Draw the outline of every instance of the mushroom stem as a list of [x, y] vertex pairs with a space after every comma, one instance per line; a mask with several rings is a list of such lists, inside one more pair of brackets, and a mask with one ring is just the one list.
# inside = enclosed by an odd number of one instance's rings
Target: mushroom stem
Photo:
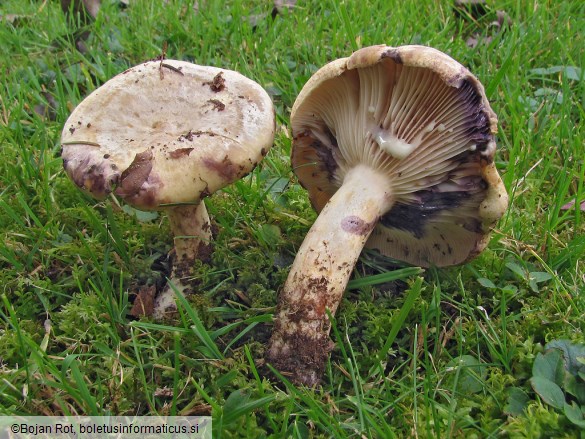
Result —
[[153, 315], [157, 319], [164, 317], [166, 313], [176, 311], [175, 294], [171, 284], [179, 291], [183, 293], [189, 293], [187, 280], [195, 260], [206, 260], [210, 255], [211, 229], [210, 220], [203, 200], [196, 204], [176, 206], [168, 210], [170, 224], [174, 237], [174, 253], [171, 275], [167, 284], [156, 298]]
[[168, 215], [172, 232], [174, 236], [175, 256], [178, 265], [184, 260], [191, 262], [206, 255], [204, 247], [208, 246], [211, 240], [211, 226], [209, 217], [204, 202], [202, 201], [196, 204], [190, 204], [178, 206], [173, 208], [168, 211]]
[[360, 165], [348, 171], [342, 185], [325, 206], [308, 233], [297, 254], [291, 270], [280, 294], [275, 320], [273, 334], [268, 344], [267, 360], [296, 383], [311, 386], [318, 384], [333, 345], [328, 336], [331, 325], [327, 317], [326, 308], [333, 315], [338, 307], [355, 264], [370, 234], [382, 214], [389, 210], [393, 202], [393, 198], [387, 177], [365, 165]]

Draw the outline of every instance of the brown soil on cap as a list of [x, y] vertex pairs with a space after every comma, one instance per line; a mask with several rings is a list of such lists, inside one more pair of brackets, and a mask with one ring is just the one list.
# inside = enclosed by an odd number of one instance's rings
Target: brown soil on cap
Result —
[[212, 104], [214, 108], [212, 109], [219, 111], [224, 111], [226, 106], [224, 103], [216, 99], [211, 99], [207, 101]]
[[119, 185], [115, 192], [115, 194], [124, 198], [133, 196], [138, 193], [143, 184], [147, 181], [153, 166], [152, 160], [153, 158], [152, 150], [148, 149], [143, 152], [136, 155], [133, 161], [127, 169], [122, 173]]
[[169, 157], [173, 159], [178, 159], [185, 156], [188, 156], [189, 154], [194, 148], [182, 148], [169, 152]]
[[215, 92], [219, 92], [223, 90], [225, 87], [225, 79], [223, 76], [223, 72], [219, 72], [213, 79], [212, 81], [208, 82], [204, 82], [203, 85], [209, 85], [210, 89]]

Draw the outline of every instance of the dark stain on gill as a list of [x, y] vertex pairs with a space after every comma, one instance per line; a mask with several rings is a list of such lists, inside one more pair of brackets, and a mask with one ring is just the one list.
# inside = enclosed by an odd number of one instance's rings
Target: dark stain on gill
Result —
[[[381, 217], [380, 223], [388, 228], [394, 228], [408, 232], [418, 239], [423, 238], [426, 224], [445, 210], [453, 210], [460, 206], [462, 201], [473, 195], [473, 193], [465, 190], [453, 192], [434, 192], [431, 190], [418, 191], [416, 194], [421, 201], [419, 204], [413, 205], [398, 203], [387, 213]], [[462, 225], [464, 228], [473, 232], [481, 233], [481, 221], [473, 219]]]
[[467, 113], [467, 126], [466, 133], [469, 137], [470, 141], [475, 143], [479, 152], [485, 151], [487, 145], [493, 138], [491, 131], [489, 118], [486, 113], [481, 100], [481, 96], [474, 85], [466, 78], [458, 90]]
[[314, 150], [320, 162], [319, 166], [321, 170], [327, 172], [327, 177], [329, 181], [332, 181], [338, 166], [337, 162], [333, 154], [333, 148], [337, 149], [338, 147], [337, 140], [328, 128], [329, 127], [324, 127], [325, 134], [329, 140], [332, 147], [325, 145], [319, 140], [316, 137], [310, 145]]

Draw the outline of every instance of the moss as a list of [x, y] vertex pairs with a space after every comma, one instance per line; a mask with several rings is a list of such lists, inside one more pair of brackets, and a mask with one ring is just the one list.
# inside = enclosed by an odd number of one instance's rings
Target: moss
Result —
[[97, 294], [87, 293], [79, 293], [74, 296], [71, 301], [63, 306], [54, 316], [55, 331], [57, 338], [74, 348], [76, 343], [85, 343], [99, 341], [111, 345], [113, 340], [111, 335], [115, 330], [110, 323], [104, 317], [104, 306]]
[[245, 291], [246, 295], [250, 301], [250, 306], [253, 308], [268, 308], [274, 306], [277, 294], [275, 290], [266, 288], [265, 286], [259, 283], [252, 283]]
[[[44, 330], [42, 326], [39, 322], [25, 319], [21, 319], [18, 323], [19, 327], [18, 332], [8, 325], [4, 326], [0, 329], [0, 356], [1, 362], [10, 367], [21, 366], [28, 363], [31, 349], [35, 350], [35, 346], [40, 344], [44, 334]], [[31, 341], [30, 345], [27, 341]]]
[[528, 405], [524, 416], [509, 417], [506, 423], [506, 430], [510, 438], [548, 438], [552, 437], [559, 438], [569, 438], [576, 437], [574, 433], [570, 433], [565, 429], [569, 426], [563, 420], [564, 417], [551, 408], [550, 409], [537, 402], [533, 402]]

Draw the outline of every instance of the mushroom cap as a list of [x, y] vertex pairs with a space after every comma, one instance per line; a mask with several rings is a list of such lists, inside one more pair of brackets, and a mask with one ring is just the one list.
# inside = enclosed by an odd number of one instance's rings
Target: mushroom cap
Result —
[[149, 61], [131, 68], [113, 78], [94, 91], [76, 107], [66, 122], [62, 134], [62, 156], [66, 172], [79, 187], [99, 199], [113, 192], [135, 207], [147, 210], [160, 208], [172, 203], [193, 203], [244, 176], [252, 170], [272, 146], [275, 129], [275, 116], [271, 99], [261, 86], [237, 72], [180, 61], [167, 59]]
[[350, 57], [336, 60], [319, 69], [306, 83], [293, 105], [291, 120], [293, 136], [292, 165], [301, 185], [308, 190], [313, 207], [319, 212], [343, 182], [347, 171], [360, 164], [388, 176], [389, 187], [394, 203], [381, 217], [366, 245], [389, 257], [422, 266], [447, 266], [462, 263], [479, 254], [488, 243], [489, 233], [506, 209], [508, 201], [506, 190], [496, 170], [494, 161], [497, 118], [489, 105], [482, 85], [466, 68], [445, 54], [433, 48], [421, 46], [371, 46], [356, 51]]

